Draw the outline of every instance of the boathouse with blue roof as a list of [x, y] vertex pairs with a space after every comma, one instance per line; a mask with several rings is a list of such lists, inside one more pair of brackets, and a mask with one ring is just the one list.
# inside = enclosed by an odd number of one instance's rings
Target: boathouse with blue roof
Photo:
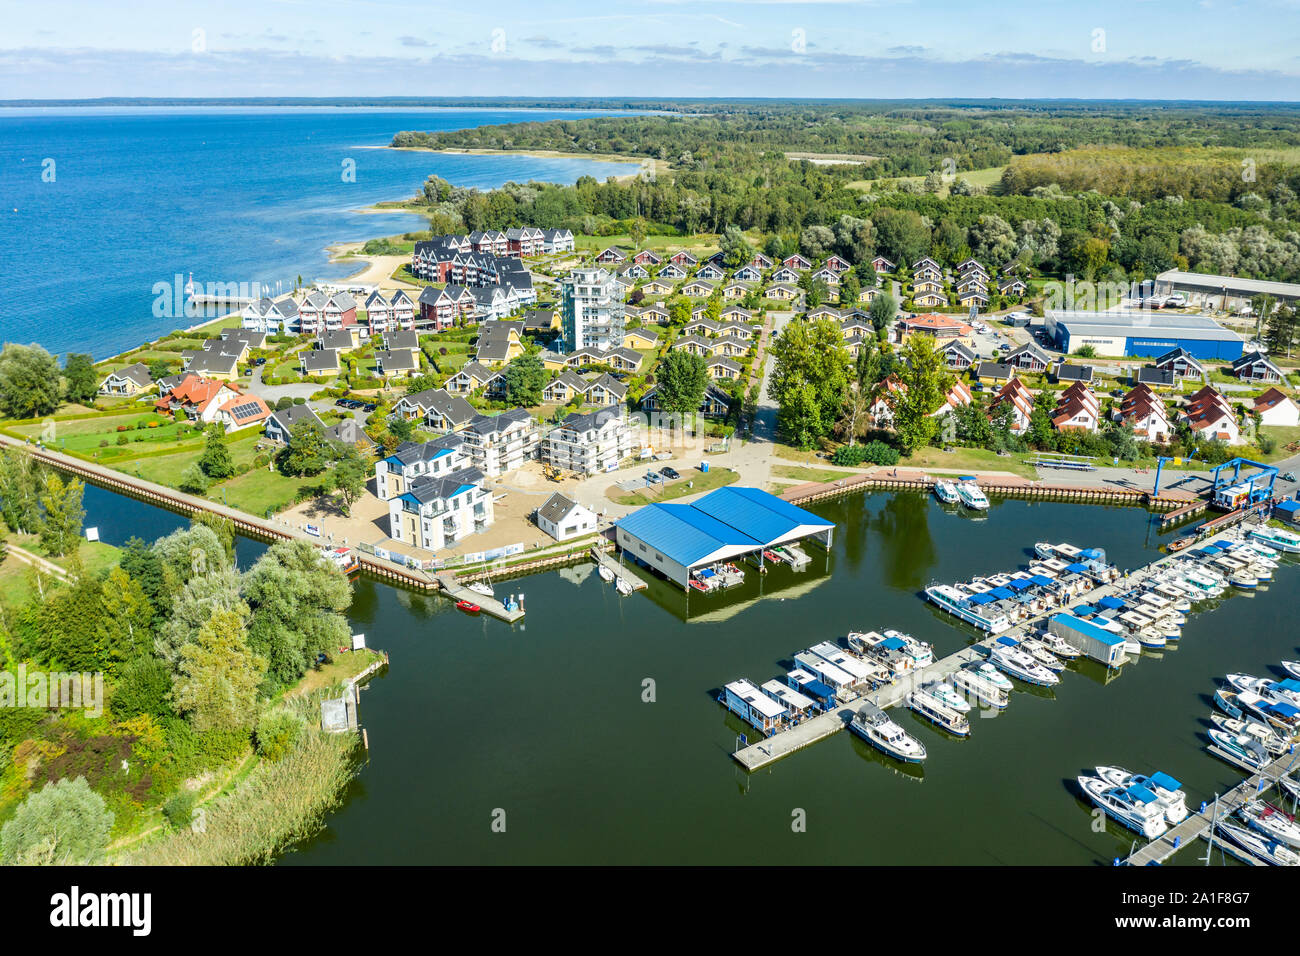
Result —
[[[1090, 658], [1109, 667], [1117, 666], [1123, 661], [1125, 638], [1088, 621], [1067, 613], [1057, 613], [1048, 620], [1048, 631], [1068, 642]], [[1101, 604], [1108, 599], [1103, 598]]]
[[766, 550], [811, 539], [830, 549], [835, 524], [766, 492], [755, 488], [728, 486], [718, 489], [689, 504], [655, 503], [639, 509], [614, 523], [615, 542], [626, 555], [689, 590], [691, 572], [722, 562], [735, 561], [750, 555], [762, 570]]

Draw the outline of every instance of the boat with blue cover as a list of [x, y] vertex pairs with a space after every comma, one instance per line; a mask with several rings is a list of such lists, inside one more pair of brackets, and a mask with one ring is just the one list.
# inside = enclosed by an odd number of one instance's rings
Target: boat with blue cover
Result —
[[926, 747], [891, 720], [883, 709], [868, 701], [862, 704], [849, 724], [849, 729], [874, 748], [895, 759], [907, 763], [919, 763], [926, 759], [927, 754]]
[[990, 661], [1002, 671], [1027, 683], [1043, 686], [1053, 686], [1060, 682], [1057, 674], [1040, 664], [1030, 655], [1020, 648], [1019, 642], [1009, 637], [1002, 636], [997, 639], [990, 652]]
[[1013, 625], [1007, 614], [998, 605], [998, 598], [989, 593], [976, 593], [965, 595], [950, 585], [935, 585], [924, 589], [927, 599], [949, 613], [981, 630], [994, 634], [1007, 630]]
[[1187, 818], [1186, 794], [1181, 790], [1181, 783], [1165, 773], [1158, 771], [1150, 775], [1134, 774], [1122, 768], [1109, 766], [1100, 766], [1095, 769], [1099, 777], [1114, 786], [1138, 785], [1152, 792], [1164, 811], [1167, 822], [1171, 825], [1176, 825]]
[[1167, 829], [1165, 810], [1156, 795], [1146, 788], [1136, 784], [1121, 786], [1114, 785], [1099, 777], [1081, 775], [1076, 778], [1082, 793], [1112, 819], [1150, 839], [1156, 839], [1165, 833]]

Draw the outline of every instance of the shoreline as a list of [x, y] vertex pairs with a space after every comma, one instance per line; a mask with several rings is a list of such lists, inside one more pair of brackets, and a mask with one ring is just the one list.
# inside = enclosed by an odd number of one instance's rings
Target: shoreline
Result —
[[655, 176], [668, 171], [669, 165], [667, 161], [648, 157], [637, 158], [632, 156], [604, 153], [587, 154], [541, 149], [499, 149], [456, 147], [398, 147], [390, 145], [377, 148], [408, 152], [420, 152], [449, 155], [480, 156], [515, 156], [539, 159], [576, 159], [633, 166], [635, 171], [612, 177], [619, 182], [636, 178], [640, 175], [643, 161], [650, 160], [654, 165]]

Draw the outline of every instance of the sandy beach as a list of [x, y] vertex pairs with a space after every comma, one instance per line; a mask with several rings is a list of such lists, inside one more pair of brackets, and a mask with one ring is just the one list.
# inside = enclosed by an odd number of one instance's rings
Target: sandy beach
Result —
[[613, 154], [596, 154], [567, 152], [551, 150], [503, 150], [480, 148], [447, 148], [437, 149], [425, 147], [394, 147], [390, 146], [385, 148], [411, 152], [421, 152], [463, 155], [511, 155], [535, 158], [553, 158], [590, 160], [626, 164], [632, 167], [629, 172], [613, 177], [617, 180], [624, 181], [638, 177], [641, 173], [643, 161], [653, 162], [655, 176], [667, 173], [670, 167], [668, 161], [646, 157], [642, 158]]

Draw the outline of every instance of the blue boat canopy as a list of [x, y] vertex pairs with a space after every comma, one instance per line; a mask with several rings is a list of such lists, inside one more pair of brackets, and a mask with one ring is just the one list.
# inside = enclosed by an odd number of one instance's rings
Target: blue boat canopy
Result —
[[1300, 715], [1300, 709], [1290, 704], [1282, 702], [1272, 703], [1269, 709], [1278, 714], [1288, 718], [1294, 718]]
[[961, 481], [972, 481], [972, 482], [977, 480], [975, 476], [971, 476], [959, 476], [958, 480]]
[[1144, 804], [1148, 804], [1157, 801], [1156, 795], [1146, 788], [1137, 784], [1133, 784], [1128, 788], [1127, 793], [1135, 799]]
[[1015, 647], [1019, 647], [1019, 642], [1014, 639], [1007, 636], [1001, 636], [997, 638], [997, 642], [1006, 646]]
[[1116, 598], [1109, 596], [1099, 599], [1098, 604], [1102, 607], [1108, 609], [1113, 609], [1117, 610], [1126, 607], [1125, 603]]
[[1287, 678], [1280, 681], [1276, 682], [1275, 687], [1281, 689], [1293, 692], [1300, 692], [1300, 682], [1293, 678]]
[[993, 597], [1000, 599], [1006, 599], [1014, 596], [1012, 591], [1005, 587], [998, 587], [993, 589], [990, 593]]
[[1017, 591], [1021, 591], [1034, 585], [1031, 580], [1024, 578], [1016, 578], [1009, 581], [1009, 586]]
[[989, 594], [983, 593], [979, 593], [970, 596], [967, 600], [972, 604], [981, 606], [990, 603], [994, 600]]
[[893, 650], [905, 649], [906, 645], [900, 638], [894, 637], [890, 637], [881, 642], [880, 646], [886, 649]]
[[1177, 780], [1166, 774], [1160, 771], [1155, 771], [1149, 778], [1151, 783], [1163, 789], [1171, 791], [1176, 791], [1181, 789], [1181, 783]]
[[834, 689], [827, 685], [817, 680], [812, 680], [800, 685], [799, 692], [806, 692], [813, 695], [819, 699], [833, 699], [836, 693]]
[[1091, 615], [1096, 613], [1096, 609], [1090, 605], [1086, 604], [1082, 604], [1072, 608], [1072, 613], [1075, 615]]
[[1207, 545], [1202, 549], [1202, 553], [1206, 555], [1215, 555], [1223, 553], [1224, 549], [1214, 545]]
[[1079, 551], [1080, 557], [1091, 560], [1099, 560], [1104, 558], [1104, 553], [1102, 550], [1094, 548], [1089, 548]]
[[1066, 570], [1075, 573], [1083, 573], [1087, 571], [1087, 567], [1083, 564], [1076, 562], [1067, 566]]
[[1035, 584], [1042, 586], [1049, 586], [1053, 583], [1051, 579], [1041, 574], [1036, 574], [1029, 579]]

